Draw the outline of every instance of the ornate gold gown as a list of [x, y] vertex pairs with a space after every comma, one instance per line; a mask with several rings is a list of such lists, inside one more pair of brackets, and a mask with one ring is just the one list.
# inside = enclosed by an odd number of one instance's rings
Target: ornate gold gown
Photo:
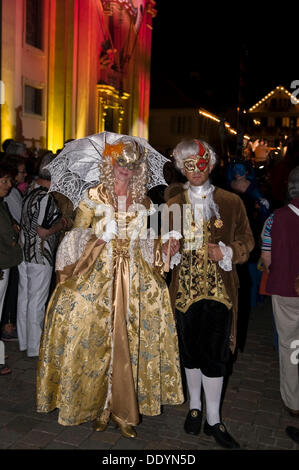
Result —
[[182, 389], [176, 329], [167, 286], [160, 273], [163, 265], [158, 240], [150, 241], [141, 239], [150, 204], [149, 200], [145, 200], [146, 210], [114, 213], [119, 229], [117, 237], [108, 243], [95, 247], [96, 240], [101, 237], [111, 217], [111, 199], [102, 185], [89, 191], [89, 197], [79, 205], [73, 230], [66, 235], [58, 250], [57, 261], [59, 281], [48, 305], [40, 349], [37, 376], [37, 412], [48, 412], [59, 407], [59, 424], [74, 425], [93, 420], [107, 412], [132, 425], [138, 424], [139, 414], [152, 415], [161, 414], [161, 404], [181, 404], [184, 400]]

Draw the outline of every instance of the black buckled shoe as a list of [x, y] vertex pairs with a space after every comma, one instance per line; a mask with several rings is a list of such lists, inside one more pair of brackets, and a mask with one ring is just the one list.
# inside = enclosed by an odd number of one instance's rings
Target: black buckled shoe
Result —
[[210, 426], [205, 420], [204, 427], [204, 433], [209, 436], [213, 436], [217, 443], [223, 447], [229, 449], [239, 448], [240, 446], [227, 431], [225, 425], [222, 423], [218, 423], [212, 426]]
[[299, 428], [294, 427], [292, 426], [288, 426], [285, 431], [286, 431], [286, 433], [292, 440], [298, 444], [299, 444]]
[[184, 429], [186, 433], [190, 434], [197, 435], [200, 433], [202, 418], [202, 411], [201, 411], [197, 409], [193, 409], [188, 412], [184, 425]]

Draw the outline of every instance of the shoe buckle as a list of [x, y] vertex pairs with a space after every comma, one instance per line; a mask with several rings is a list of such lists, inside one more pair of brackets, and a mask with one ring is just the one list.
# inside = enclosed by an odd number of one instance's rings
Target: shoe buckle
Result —
[[222, 424], [220, 424], [219, 428], [221, 432], [224, 432], [222, 433], [226, 432], [225, 426]]
[[193, 418], [197, 418], [198, 416], [198, 411], [196, 410], [192, 410], [191, 415]]

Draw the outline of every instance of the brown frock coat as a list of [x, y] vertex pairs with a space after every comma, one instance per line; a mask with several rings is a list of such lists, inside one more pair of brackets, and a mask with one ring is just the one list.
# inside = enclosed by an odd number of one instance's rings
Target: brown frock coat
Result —
[[[247, 262], [250, 252], [254, 246], [254, 240], [247, 216], [244, 204], [238, 195], [216, 187], [214, 191], [214, 201], [218, 206], [222, 223], [222, 227], [216, 227], [214, 223], [216, 219], [214, 216], [211, 220], [211, 243], [217, 244], [221, 241], [226, 245], [232, 248], [233, 253], [232, 264], [233, 264], [232, 271], [223, 271], [217, 262], [217, 269], [224, 283], [226, 291], [229, 296], [232, 303], [232, 307], [233, 317], [230, 338], [230, 347], [233, 353], [236, 346], [237, 319], [238, 309], [238, 295], [239, 281], [236, 269], [236, 264], [241, 264]], [[181, 206], [181, 214], [183, 214], [182, 208], [183, 204], [187, 204], [183, 185], [174, 185], [168, 187], [165, 193], [165, 199], [169, 207], [173, 204], [177, 204]], [[174, 267], [169, 288], [173, 308], [175, 312], [176, 295], [178, 287], [179, 270], [180, 265]], [[177, 227], [177, 223], [173, 224], [172, 215], [170, 210], [169, 215], [165, 213], [162, 217], [162, 232], [166, 216], [170, 218], [169, 225], [169, 229], [172, 230], [173, 225]], [[181, 217], [181, 232], [183, 235], [183, 221]], [[183, 239], [181, 239], [181, 252], [183, 247]]]

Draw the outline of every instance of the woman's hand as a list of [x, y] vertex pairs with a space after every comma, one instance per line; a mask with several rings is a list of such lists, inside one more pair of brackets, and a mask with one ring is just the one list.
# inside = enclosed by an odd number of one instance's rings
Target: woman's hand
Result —
[[99, 246], [105, 243], [105, 241], [101, 239], [98, 239], [96, 243], [95, 242], [95, 246]]
[[37, 233], [39, 237], [43, 240], [45, 240], [49, 234], [49, 230], [44, 228], [40, 226], [38, 226], [37, 229]]
[[163, 244], [162, 249], [164, 254], [167, 256], [169, 243], [171, 243], [170, 248], [170, 255], [173, 256], [179, 251], [180, 247], [180, 242], [174, 238], [170, 238], [168, 241]]

